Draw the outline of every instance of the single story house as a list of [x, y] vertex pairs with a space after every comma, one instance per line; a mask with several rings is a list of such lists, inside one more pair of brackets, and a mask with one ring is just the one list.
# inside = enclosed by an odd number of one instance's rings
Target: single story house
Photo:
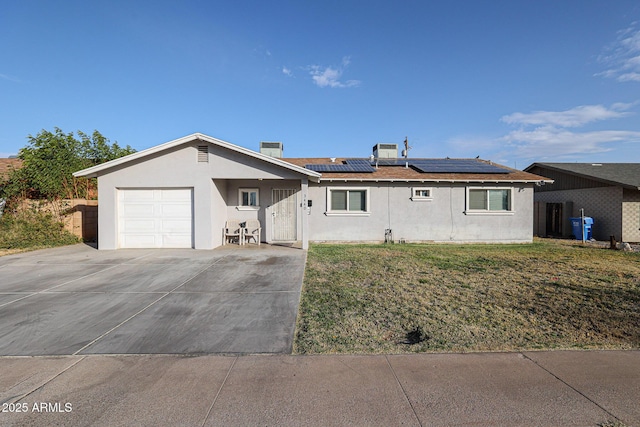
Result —
[[572, 236], [572, 229], [568, 217], [580, 217], [580, 209], [584, 209], [584, 215], [594, 219], [592, 230], [593, 237], [598, 240], [609, 240], [610, 236], [614, 236], [616, 240], [627, 242], [640, 242], [640, 163], [532, 163], [525, 171], [546, 176], [554, 180], [553, 184], [536, 187], [534, 192], [536, 234], [543, 236]]
[[262, 241], [270, 243], [296, 243], [306, 249], [309, 242], [380, 242], [386, 240], [414, 242], [531, 242], [533, 233], [533, 188], [547, 178], [477, 159], [399, 159], [397, 144], [376, 144], [373, 154], [357, 159], [317, 158], [283, 159], [281, 143], [263, 142], [259, 153], [206, 135], [197, 133], [77, 172], [75, 176], [97, 177], [99, 190], [98, 203], [98, 243], [100, 249], [146, 247], [189, 247], [199, 249], [210, 249], [224, 244], [223, 229], [227, 220], [259, 219], [262, 225]]

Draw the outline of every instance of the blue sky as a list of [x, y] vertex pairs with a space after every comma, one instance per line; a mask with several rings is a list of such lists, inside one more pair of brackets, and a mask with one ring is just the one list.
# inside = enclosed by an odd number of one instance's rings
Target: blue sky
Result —
[[408, 136], [412, 157], [480, 157], [523, 169], [533, 161], [640, 162], [640, 3], [636, 0], [496, 1], [240, 1], [52, 1], [8, 0], [0, 14], [0, 158], [17, 153], [27, 142], [27, 136], [58, 127], [67, 132], [98, 130], [111, 140], [140, 150], [198, 131], [257, 151], [260, 141], [283, 141], [286, 157], [367, 157], [376, 142], [401, 142]]

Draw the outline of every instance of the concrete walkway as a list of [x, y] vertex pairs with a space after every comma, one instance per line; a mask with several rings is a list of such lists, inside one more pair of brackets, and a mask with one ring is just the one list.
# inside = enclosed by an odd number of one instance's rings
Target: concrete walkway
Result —
[[547, 352], [354, 356], [309, 356], [263, 355], [249, 356], [99, 355], [48, 357], [0, 357], [0, 399], [3, 403], [0, 425], [194, 426], [301, 425], [449, 426], [454, 425], [492, 426], [555, 426], [640, 425], [640, 351], [557, 351]]

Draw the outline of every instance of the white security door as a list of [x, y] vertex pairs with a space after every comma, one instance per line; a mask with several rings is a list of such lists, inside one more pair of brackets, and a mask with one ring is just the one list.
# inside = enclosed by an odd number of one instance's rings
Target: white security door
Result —
[[272, 208], [273, 222], [273, 241], [295, 241], [297, 237], [296, 206], [296, 189], [272, 189], [272, 200], [273, 204]]
[[118, 191], [118, 235], [120, 248], [193, 248], [193, 189], [179, 189], [126, 189]]

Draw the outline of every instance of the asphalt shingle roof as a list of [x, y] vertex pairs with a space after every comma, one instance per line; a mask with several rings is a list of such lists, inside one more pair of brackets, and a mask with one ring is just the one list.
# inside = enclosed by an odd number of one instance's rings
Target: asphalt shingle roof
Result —
[[[322, 172], [322, 180], [380, 181], [407, 181], [422, 182], [452, 181], [459, 182], [535, 182], [544, 180], [549, 181], [547, 178], [501, 165], [496, 165], [509, 171], [506, 173], [439, 173], [431, 172], [427, 173], [421, 172], [411, 167], [397, 166], [385, 166], [381, 165], [373, 172]], [[327, 158], [283, 158], [282, 160], [298, 166], [304, 167], [311, 164], [320, 165], [342, 164], [347, 158], [336, 158], [334, 162]], [[478, 162], [490, 163], [488, 161], [477, 159]]]
[[559, 171], [616, 185], [636, 189], [640, 188], [640, 163], [535, 163], [524, 170], [526, 171], [530, 170], [536, 166], [553, 170]]

